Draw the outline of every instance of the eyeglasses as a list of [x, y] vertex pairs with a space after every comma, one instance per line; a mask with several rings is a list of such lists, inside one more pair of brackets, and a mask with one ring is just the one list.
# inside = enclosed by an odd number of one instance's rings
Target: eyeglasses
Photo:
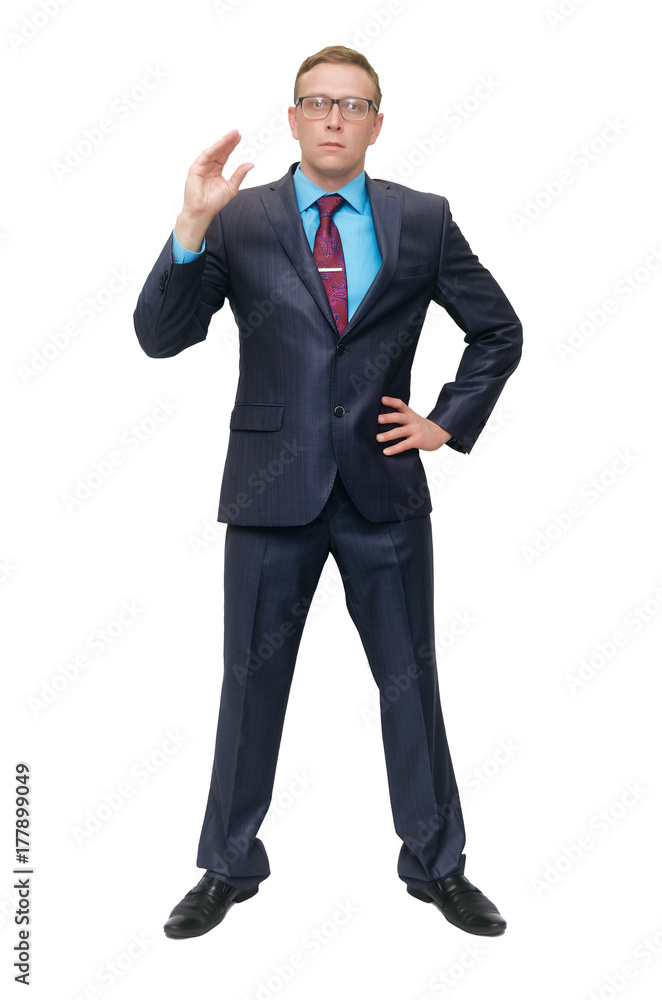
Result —
[[297, 99], [295, 106], [301, 104], [303, 115], [311, 119], [323, 119], [327, 117], [333, 105], [338, 104], [341, 116], [346, 120], [353, 121], [364, 120], [367, 116], [371, 106], [378, 112], [377, 105], [372, 100], [348, 97], [340, 99], [333, 99], [322, 96], [308, 96]]

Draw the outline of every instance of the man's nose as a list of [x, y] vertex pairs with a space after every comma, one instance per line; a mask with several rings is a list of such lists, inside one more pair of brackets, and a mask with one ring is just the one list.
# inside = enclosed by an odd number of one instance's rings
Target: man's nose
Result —
[[326, 124], [328, 128], [337, 129], [341, 127], [343, 121], [338, 104], [333, 104], [327, 117]]

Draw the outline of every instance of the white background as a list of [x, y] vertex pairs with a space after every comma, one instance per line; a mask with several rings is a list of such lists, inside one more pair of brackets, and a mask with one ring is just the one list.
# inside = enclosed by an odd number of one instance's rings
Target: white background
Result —
[[[1, 541], [4, 679], [0, 925], [2, 981], [14, 986], [13, 798], [15, 762], [30, 763], [33, 792], [32, 996], [52, 1000], [83, 997], [363, 998], [572, 998], [651, 997], [662, 979], [660, 911], [659, 649], [662, 570], [659, 523], [660, 212], [659, 43], [649, 2], [406, 1], [323, 5], [263, 1], [71, 1], [48, 16], [28, 0], [2, 6], [3, 204], [1, 212], [3, 469]], [[170, 360], [149, 359], [138, 346], [131, 318], [141, 286], [175, 223], [188, 167], [201, 150], [232, 128], [261, 139], [247, 186], [278, 179], [299, 156], [299, 147], [277, 117], [291, 102], [295, 71], [307, 55], [338, 42], [363, 50], [381, 77], [385, 125], [366, 162], [367, 173], [445, 195], [465, 238], [503, 287], [525, 325], [524, 357], [470, 457], [445, 449], [422, 455], [432, 487], [438, 658], [442, 703], [467, 825], [467, 876], [496, 902], [509, 924], [503, 938], [470, 937], [407, 893], [395, 869], [400, 842], [393, 829], [373, 681], [330, 557], [299, 650], [269, 819], [261, 831], [273, 870], [255, 898], [232, 909], [221, 926], [198, 940], [169, 942], [161, 927], [172, 907], [201, 876], [194, 860], [208, 789], [221, 682], [224, 527], [215, 518], [238, 370], [238, 338], [229, 307], [215, 315], [206, 341]], [[410, 404], [425, 415], [460, 361], [463, 334], [442, 310], [432, 308], [417, 351]], [[70, 510], [65, 497], [117, 448], [125, 461]], [[113, 125], [100, 144], [58, 177], [57, 164], [105, 117]], [[460, 614], [474, 619], [452, 643], [445, 632]], [[115, 636], [100, 654], [89, 643], [98, 628]], [[125, 628], [114, 627], [124, 602], [138, 610]], [[166, 421], [148, 421], [160, 399], [173, 406]], [[79, 311], [90, 295], [101, 309], [90, 322]], [[126, 277], [118, 295], [105, 294], [115, 270]], [[134, 451], [125, 435], [141, 424], [145, 440]], [[155, 69], [159, 84], [125, 99]], [[209, 540], [196, 554], [191, 542], [206, 530]], [[98, 810], [97, 830], [79, 834]], [[340, 903], [353, 915], [339, 925]]]

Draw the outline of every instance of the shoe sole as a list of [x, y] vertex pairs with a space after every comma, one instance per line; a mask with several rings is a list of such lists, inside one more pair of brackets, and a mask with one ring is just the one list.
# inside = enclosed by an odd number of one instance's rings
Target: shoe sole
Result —
[[224, 916], [214, 924], [200, 931], [186, 932], [180, 932], [173, 928], [168, 928], [164, 926], [164, 933], [167, 938], [172, 939], [184, 939], [202, 936], [210, 931], [220, 924]]

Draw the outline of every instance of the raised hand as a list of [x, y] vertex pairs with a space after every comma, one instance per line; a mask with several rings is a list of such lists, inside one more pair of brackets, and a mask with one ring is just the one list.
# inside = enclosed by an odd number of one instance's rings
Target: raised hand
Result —
[[175, 227], [175, 234], [181, 245], [197, 253], [207, 229], [214, 216], [236, 195], [241, 183], [255, 164], [248, 162], [242, 163], [229, 178], [223, 177], [223, 170], [231, 153], [241, 140], [241, 136], [235, 128], [202, 152], [190, 167], [185, 186], [183, 206]]

